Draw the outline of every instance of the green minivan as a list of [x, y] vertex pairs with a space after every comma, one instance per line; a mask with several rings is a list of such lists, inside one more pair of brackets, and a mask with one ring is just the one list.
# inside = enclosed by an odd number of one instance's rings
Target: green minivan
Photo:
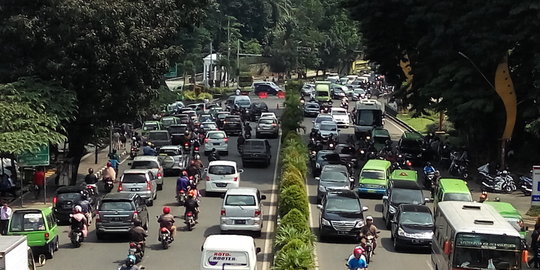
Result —
[[58, 250], [59, 244], [59, 235], [58, 226], [54, 217], [52, 207], [46, 207], [48, 208], [18, 210], [14, 211], [8, 226], [8, 235], [25, 235], [27, 238], [28, 245], [36, 255], [43, 254], [49, 259], [53, 258], [54, 252]]
[[359, 194], [363, 193], [368, 194], [376, 194], [385, 195], [388, 184], [388, 181], [390, 174], [391, 163], [386, 160], [372, 159], [374, 160], [368, 160], [363, 167], [360, 173], [358, 189], [357, 189]]
[[417, 182], [418, 175], [416, 170], [394, 170], [390, 176], [390, 179], [388, 180], [395, 181], [395, 180], [402, 181], [408, 181]]
[[524, 224], [523, 219], [521, 215], [517, 209], [513, 207], [513, 205], [507, 202], [491, 201], [485, 201], [484, 203], [490, 205], [504, 218], [519, 232], [522, 239], [524, 239], [527, 233], [527, 229]]
[[434, 209], [436, 209], [438, 202], [445, 201], [461, 201], [472, 202], [472, 196], [466, 182], [460, 179], [443, 178], [439, 180], [439, 184], [435, 193], [434, 200]]

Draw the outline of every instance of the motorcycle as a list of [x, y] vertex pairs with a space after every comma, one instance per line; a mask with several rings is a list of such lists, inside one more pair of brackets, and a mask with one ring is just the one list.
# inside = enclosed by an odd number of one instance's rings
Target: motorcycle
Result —
[[143, 247], [144, 243], [130, 242], [129, 245], [128, 255], [134, 255], [136, 259], [135, 263], [137, 264], [141, 262], [144, 255]]
[[247, 131], [249, 130], [246, 130], [244, 135], [245, 139], [250, 139], [252, 137], [251, 130]]
[[191, 142], [187, 142], [187, 140], [184, 144], [184, 151], [188, 151], [188, 153], [191, 149]]
[[215, 153], [211, 153], [208, 157], [208, 160], [209, 162], [214, 161], [220, 160], [219, 154]]
[[370, 235], [367, 235], [365, 243], [361, 246], [365, 249], [364, 250], [366, 261], [369, 265], [372, 255], [373, 257], [373, 246], [374, 236]]
[[194, 217], [193, 213], [190, 211], [186, 213], [185, 222], [188, 231], [192, 231], [192, 230], [196, 223]]
[[[73, 247], [77, 248], [80, 247], [83, 240], [84, 239], [82, 229], [80, 226], [72, 226], [71, 229], [70, 240], [73, 246]], [[72, 217], [72, 215], [70, 215], [71, 217], [70, 223], [73, 224], [74, 220]]]
[[341, 105], [341, 109], [342, 108], [348, 111], [349, 107], [348, 103], [341, 103], [340, 107]]
[[163, 228], [160, 228], [160, 232], [159, 239], [158, 239], [161, 243], [163, 248], [166, 249], [168, 249], [169, 245], [173, 242], [170, 231], [165, 227], [161, 227]]
[[483, 177], [482, 182], [482, 187], [489, 190], [497, 192], [502, 192], [511, 193], [517, 189], [513, 178], [508, 171], [505, 170], [501, 172], [497, 171], [495, 176], [489, 174], [489, 163], [482, 166], [477, 169], [479, 173]]
[[519, 179], [518, 186], [525, 196], [531, 196], [532, 192], [532, 190], [533, 182], [531, 177], [523, 175], [524, 176], [520, 176]]
[[464, 179], [467, 179], [469, 176], [467, 166], [468, 168], [468, 160], [457, 160], [457, 159], [452, 161], [449, 170], [449, 172], [451, 175], [460, 177]]
[[114, 183], [112, 179], [111, 178], [107, 178], [103, 180], [104, 182], [104, 187], [106, 192], [109, 193], [111, 192], [114, 186]]
[[183, 206], [185, 203], [187, 196], [185, 191], [183, 190], [179, 191], [179, 192], [177, 196], [177, 200], [180, 206]]
[[133, 159], [138, 155], [139, 149], [137, 146], [133, 145], [131, 147], [130, 154], [130, 158]]

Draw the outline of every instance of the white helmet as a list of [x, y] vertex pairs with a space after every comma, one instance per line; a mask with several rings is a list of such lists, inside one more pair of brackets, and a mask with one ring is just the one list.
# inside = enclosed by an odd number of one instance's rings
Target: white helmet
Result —
[[371, 216], [367, 216], [366, 219], [366, 221], [369, 220], [373, 221], [373, 217]]

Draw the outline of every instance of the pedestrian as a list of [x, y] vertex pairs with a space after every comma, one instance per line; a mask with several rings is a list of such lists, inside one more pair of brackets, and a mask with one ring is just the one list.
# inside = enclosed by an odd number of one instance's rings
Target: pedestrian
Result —
[[45, 173], [43, 168], [39, 167], [34, 174], [33, 179], [33, 183], [35, 187], [36, 190], [35, 195], [35, 199], [39, 199], [38, 198], [40, 194], [41, 190], [43, 190], [45, 183]]
[[533, 258], [529, 259], [528, 263], [529, 267], [531, 267], [531, 263], [533, 264], [532, 268], [537, 268], [540, 266], [539, 261], [538, 253], [540, 236], [540, 216], [538, 216], [536, 220], [536, 222], [534, 226], [534, 229], [531, 235], [531, 241], [530, 248], [531, 246], [531, 251], [533, 254]]
[[0, 209], [0, 234], [5, 235], [7, 234], [8, 226], [10, 218], [11, 219], [13, 211], [12, 210], [9, 206], [7, 202], [8, 201], [3, 201], [2, 206]]
[[119, 150], [121, 146], [120, 141], [120, 133], [117, 131], [116, 130], [113, 134], [113, 147], [115, 150]]

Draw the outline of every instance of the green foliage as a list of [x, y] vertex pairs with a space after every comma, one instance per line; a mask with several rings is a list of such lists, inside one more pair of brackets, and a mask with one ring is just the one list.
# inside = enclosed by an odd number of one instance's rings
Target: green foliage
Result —
[[304, 213], [308, 213], [308, 203], [307, 194], [305, 188], [295, 185], [289, 187], [284, 189], [279, 198], [279, 215], [282, 217], [286, 215], [290, 211], [293, 209], [297, 209]]
[[289, 187], [294, 185], [299, 186], [303, 186], [305, 183], [304, 179], [296, 175], [292, 174], [284, 173], [282, 176], [280, 183], [280, 191], [282, 191]]
[[283, 225], [289, 225], [293, 227], [299, 231], [306, 230], [310, 230], [308, 223], [308, 216], [306, 216], [307, 212], [300, 212], [300, 210], [296, 209], [291, 209], [286, 215], [282, 217], [280, 221], [282, 226]]
[[211, 100], [213, 97], [211, 93], [203, 92], [201, 92], [197, 94], [197, 91], [183, 91], [184, 100], [195, 101], [203, 101], [201, 100], [207, 99]]
[[274, 270], [309, 270], [315, 267], [313, 255], [313, 248], [311, 245], [304, 243], [298, 239], [294, 239], [285, 245], [276, 255]]
[[0, 84], [0, 124], [0, 153], [19, 154], [23, 152], [35, 150], [41, 146], [60, 142], [66, 138], [64, 125], [69, 121], [73, 120], [73, 114], [76, 110], [75, 101], [75, 96], [70, 92], [56, 84], [46, 82], [33, 78], [22, 78], [15, 82], [6, 84]]
[[303, 119], [303, 114], [300, 99], [299, 93], [301, 88], [301, 84], [295, 81], [288, 83], [287, 88], [285, 102], [284, 101], [285, 108], [281, 118], [282, 136], [286, 138], [288, 133], [291, 131], [295, 131], [299, 128], [300, 124]]
[[315, 237], [309, 228], [305, 229], [299, 229], [294, 226], [295, 225], [285, 224], [282, 222], [277, 230], [274, 243], [277, 248], [281, 248], [292, 240], [297, 239], [303, 243], [307, 243], [311, 245], [315, 241]]

